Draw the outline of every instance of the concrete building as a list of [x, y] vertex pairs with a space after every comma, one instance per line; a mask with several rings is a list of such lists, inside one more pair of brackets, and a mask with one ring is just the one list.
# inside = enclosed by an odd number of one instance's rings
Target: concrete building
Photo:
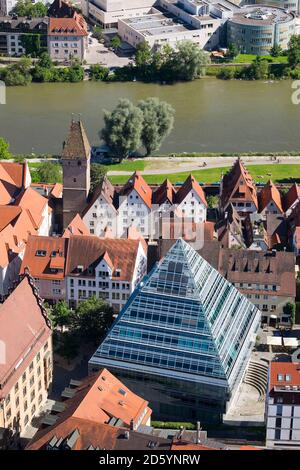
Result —
[[92, 22], [100, 24], [104, 29], [117, 28], [119, 19], [134, 17], [140, 17], [150, 12], [152, 7], [156, 2], [156, 0], [81, 0], [82, 14]]
[[151, 49], [155, 50], [167, 44], [176, 49], [178, 43], [187, 40], [191, 41], [198, 45], [201, 49], [213, 50], [219, 43], [219, 35], [220, 21], [208, 15], [201, 17], [201, 21], [196, 27], [181, 19], [179, 20], [172, 14], [168, 12], [162, 12], [157, 11], [142, 17], [138, 17], [122, 19], [118, 20], [118, 33], [122, 40], [125, 41], [135, 48], [140, 44], [144, 42], [148, 43]]
[[65, 62], [71, 59], [77, 59], [82, 62], [85, 58], [88, 45], [88, 38], [87, 24], [81, 15], [75, 12], [72, 18], [49, 18], [48, 37], [48, 52], [52, 60]]
[[39, 297], [32, 278], [26, 276], [19, 284], [5, 301], [0, 306], [0, 416], [0, 428], [9, 429], [11, 434], [22, 435], [26, 427], [39, 412], [45, 403], [52, 380], [52, 346], [50, 321]]
[[268, 55], [271, 48], [275, 45], [279, 45], [285, 51], [288, 47], [289, 38], [295, 33], [295, 14], [287, 11], [282, 8], [278, 8], [261, 5], [244, 6], [239, 12], [234, 13], [233, 17], [228, 20], [227, 27], [227, 43], [236, 45], [240, 52], [245, 54]]
[[269, 369], [268, 392], [266, 402], [266, 424], [267, 428], [266, 437], [266, 446], [272, 449], [300, 450], [300, 376], [299, 371], [300, 367], [300, 363], [276, 362], [272, 362]]
[[39, 36], [41, 49], [47, 52], [47, 34], [49, 18], [31, 18], [12, 16], [0, 16], [0, 54], [11, 56], [21, 56], [26, 54], [26, 50], [24, 40], [25, 36], [34, 34]]
[[259, 310], [231, 284], [226, 280], [185, 242], [179, 238], [165, 257], [140, 284], [115, 322], [102, 343], [89, 361], [90, 372], [106, 366], [127, 384], [131, 384], [139, 394], [149, 401], [155, 418], [183, 421], [199, 419], [203, 422], [220, 422], [246, 371], [251, 351], [259, 328], [260, 316]]
[[300, 13], [300, 4], [299, 0], [255, 0], [257, 1], [253, 3], [256, 3], [262, 5], [272, 6], [293, 12], [299, 15]]

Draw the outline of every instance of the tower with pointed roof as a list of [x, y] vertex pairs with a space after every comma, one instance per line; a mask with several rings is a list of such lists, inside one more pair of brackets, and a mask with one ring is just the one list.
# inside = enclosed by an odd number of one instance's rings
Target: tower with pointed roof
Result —
[[63, 145], [63, 149], [61, 158], [63, 169], [63, 228], [65, 229], [74, 218], [77, 213], [81, 213], [85, 208], [90, 188], [90, 170], [91, 148], [83, 125], [81, 121], [76, 121], [72, 120], [68, 136]]
[[104, 340], [89, 362], [90, 371], [94, 371], [102, 367], [107, 367], [127, 384], [133, 386], [135, 391], [150, 402], [155, 418], [182, 421], [199, 419], [203, 422], [219, 422], [229, 401], [233, 399], [247, 367], [260, 322], [260, 311], [228, 281], [223, 277], [187, 243], [180, 238], [173, 246], [163, 260], [135, 290]]

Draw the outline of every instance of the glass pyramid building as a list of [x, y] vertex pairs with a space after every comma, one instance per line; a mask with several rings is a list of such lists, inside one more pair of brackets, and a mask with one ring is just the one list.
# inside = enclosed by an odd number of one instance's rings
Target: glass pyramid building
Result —
[[228, 403], [236, 390], [246, 369], [260, 323], [260, 311], [230, 283], [224, 278], [188, 244], [181, 239], [175, 243], [166, 256], [139, 285], [130, 298], [105, 338], [89, 362], [91, 372], [102, 367], [107, 367], [127, 384], [131, 386], [135, 392], [148, 400], [153, 410], [153, 417], [172, 420], [199, 419], [205, 422], [220, 421]]

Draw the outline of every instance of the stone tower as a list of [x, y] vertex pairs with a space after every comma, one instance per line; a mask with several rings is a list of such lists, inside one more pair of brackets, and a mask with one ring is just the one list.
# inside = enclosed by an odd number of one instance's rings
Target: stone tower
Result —
[[76, 121], [72, 120], [67, 140], [64, 142], [61, 160], [63, 168], [63, 228], [65, 229], [78, 212], [80, 215], [86, 205], [88, 195], [90, 188], [90, 170], [91, 148], [85, 130], [81, 121]]

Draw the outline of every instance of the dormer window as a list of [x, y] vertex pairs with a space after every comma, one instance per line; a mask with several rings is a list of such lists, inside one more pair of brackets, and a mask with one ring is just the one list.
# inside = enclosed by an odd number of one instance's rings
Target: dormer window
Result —
[[41, 257], [45, 257], [47, 252], [44, 250], [37, 250], [36, 252], [36, 256]]
[[82, 265], [78, 265], [77, 268], [77, 272], [79, 272], [79, 273], [83, 272], [83, 266]]
[[120, 277], [121, 275], [121, 270], [119, 269], [117, 269], [115, 273], [116, 275], [116, 277]]

